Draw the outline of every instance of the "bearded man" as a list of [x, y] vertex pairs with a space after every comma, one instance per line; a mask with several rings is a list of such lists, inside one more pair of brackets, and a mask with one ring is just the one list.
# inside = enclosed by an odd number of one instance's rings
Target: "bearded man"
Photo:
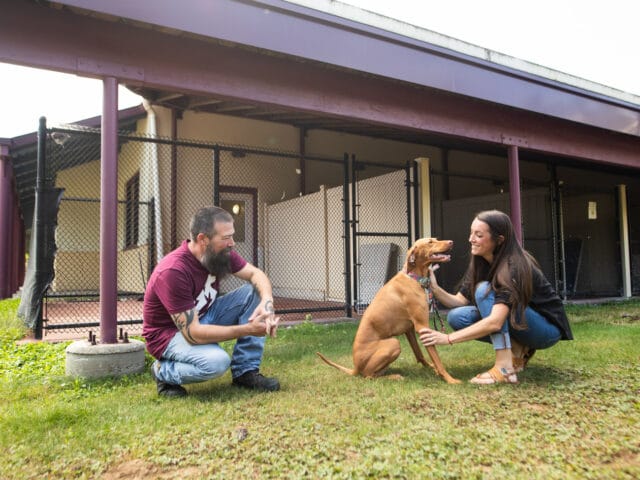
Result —
[[[277, 379], [263, 376], [260, 370], [266, 335], [275, 336], [279, 320], [275, 315], [271, 283], [265, 273], [242, 258], [233, 248], [234, 222], [230, 213], [220, 207], [204, 207], [197, 211], [191, 221], [190, 238], [160, 261], [151, 275], [144, 295], [143, 330], [147, 351], [156, 359], [151, 368], [151, 374], [156, 382], [159, 395], [169, 397], [186, 396], [188, 391], [181, 385], [205, 381], [221, 376], [230, 368], [233, 385], [261, 391], [276, 391], [281, 387]], [[249, 283], [222, 296], [218, 295], [220, 280], [229, 273]], [[218, 343], [233, 339], [237, 340], [231, 358]]]

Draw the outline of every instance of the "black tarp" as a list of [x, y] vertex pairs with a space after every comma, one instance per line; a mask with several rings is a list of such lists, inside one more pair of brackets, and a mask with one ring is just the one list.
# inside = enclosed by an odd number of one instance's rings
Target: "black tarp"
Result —
[[18, 312], [18, 316], [28, 328], [38, 332], [42, 327], [39, 323], [42, 318], [42, 311], [43, 297], [54, 278], [54, 259], [56, 251], [55, 232], [57, 225], [57, 214], [64, 189], [52, 187], [44, 187], [36, 195], [36, 205], [39, 212], [34, 213], [29, 251], [29, 258]]

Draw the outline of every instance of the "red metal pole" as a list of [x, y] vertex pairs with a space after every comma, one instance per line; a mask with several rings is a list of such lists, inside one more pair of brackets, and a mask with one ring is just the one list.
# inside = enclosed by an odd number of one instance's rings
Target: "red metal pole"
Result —
[[103, 105], [101, 143], [101, 174], [100, 235], [100, 342], [108, 344], [117, 343], [117, 176], [118, 172], [117, 157], [117, 120], [118, 86], [117, 80], [113, 77], [108, 77], [103, 80]]
[[13, 237], [11, 228], [12, 218], [12, 181], [11, 174], [12, 170], [8, 153], [8, 147], [2, 145], [0, 152], [0, 300], [10, 296], [10, 275], [11, 241]]
[[[11, 293], [13, 294], [18, 290], [22, 283], [20, 276], [20, 262], [24, 263], [25, 259], [24, 254], [21, 247], [22, 243], [20, 239], [22, 218], [21, 217], [17, 200], [13, 204], [12, 230], [13, 234], [12, 243], [12, 251], [11, 280]], [[15, 194], [15, 183], [14, 185], [14, 198], [17, 198], [17, 194]]]
[[510, 145], [508, 149], [509, 168], [510, 202], [510, 215], [514, 228], [517, 240], [521, 246], [523, 245], [522, 228], [521, 205], [520, 177], [519, 168], [519, 164], [518, 147], [514, 145]]

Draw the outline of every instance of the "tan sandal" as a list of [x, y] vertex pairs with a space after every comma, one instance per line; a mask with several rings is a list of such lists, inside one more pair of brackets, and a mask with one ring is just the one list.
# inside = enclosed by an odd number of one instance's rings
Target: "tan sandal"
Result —
[[519, 384], [516, 373], [513, 369], [509, 370], [505, 368], [498, 368], [495, 366], [488, 371], [477, 375], [469, 381], [470, 383], [482, 385], [490, 385], [500, 383], [515, 384]]
[[529, 361], [533, 356], [537, 350], [525, 347], [525, 348], [521, 356], [518, 357], [514, 356], [512, 358], [514, 370], [515, 373], [519, 373], [523, 371], [527, 365]]

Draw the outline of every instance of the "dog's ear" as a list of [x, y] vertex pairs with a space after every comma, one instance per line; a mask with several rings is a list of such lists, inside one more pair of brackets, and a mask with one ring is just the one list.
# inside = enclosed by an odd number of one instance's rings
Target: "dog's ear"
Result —
[[415, 266], [416, 258], [416, 246], [414, 243], [409, 249], [407, 253], [407, 263], [412, 266]]

